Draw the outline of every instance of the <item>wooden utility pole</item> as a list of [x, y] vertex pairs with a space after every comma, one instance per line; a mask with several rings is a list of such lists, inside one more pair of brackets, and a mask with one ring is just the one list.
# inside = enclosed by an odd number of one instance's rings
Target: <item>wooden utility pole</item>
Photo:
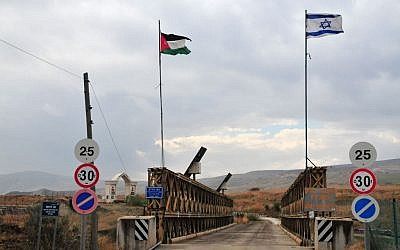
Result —
[[[84, 86], [85, 106], [86, 116], [87, 134], [87, 138], [89, 139], [93, 139], [92, 136], [92, 126], [93, 122], [91, 118], [91, 110], [92, 108], [90, 104], [89, 85], [88, 73], [83, 73], [84, 79]], [[94, 250], [98, 250], [97, 234], [98, 228], [98, 223], [96, 210], [91, 213], [90, 217], [91, 225], [91, 249]], [[90, 189], [95, 192], [96, 190], [95, 186], [94, 186]]]

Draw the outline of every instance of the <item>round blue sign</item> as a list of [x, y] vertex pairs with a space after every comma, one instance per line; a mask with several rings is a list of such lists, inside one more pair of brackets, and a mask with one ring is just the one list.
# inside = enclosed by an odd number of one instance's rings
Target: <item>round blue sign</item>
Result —
[[88, 214], [95, 210], [97, 207], [98, 203], [97, 196], [95, 192], [89, 189], [81, 189], [75, 193], [72, 199], [72, 203], [73, 207], [78, 213], [83, 214]]
[[[76, 200], [77, 204], [80, 204], [79, 208], [83, 210], [87, 210], [94, 206], [94, 200], [91, 195], [92, 194], [86, 193], [81, 193], [81, 194], [77, 196]], [[88, 198], [92, 198], [87, 201], [85, 202]]]
[[352, 212], [355, 218], [360, 221], [363, 222], [371, 222], [375, 220], [379, 214], [379, 204], [373, 197], [366, 195], [363, 196], [359, 196], [355, 198], [352, 204]]

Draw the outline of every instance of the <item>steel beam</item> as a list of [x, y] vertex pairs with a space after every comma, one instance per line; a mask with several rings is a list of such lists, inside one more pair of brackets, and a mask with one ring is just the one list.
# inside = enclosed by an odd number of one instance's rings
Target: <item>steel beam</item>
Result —
[[148, 199], [148, 204], [147, 209], [149, 214], [157, 217], [157, 236], [158, 240], [168, 243], [174, 238], [183, 236], [227, 225], [233, 222], [232, 209], [233, 211], [233, 200], [206, 186], [179, 173], [176, 173], [166, 168], [148, 168], [148, 186], [159, 187], [163, 187], [164, 195], [162, 199]]

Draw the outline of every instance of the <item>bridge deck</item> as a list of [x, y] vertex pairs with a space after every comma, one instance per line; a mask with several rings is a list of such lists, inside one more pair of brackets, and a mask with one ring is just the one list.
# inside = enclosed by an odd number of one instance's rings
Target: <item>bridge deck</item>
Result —
[[156, 249], [182, 249], [205, 250], [214, 249], [219, 250], [223, 249], [235, 250], [265, 249], [275, 250], [298, 249], [313, 249], [311, 248], [298, 247], [295, 242], [289, 237], [275, 224], [268, 220], [263, 221], [253, 221], [247, 224], [240, 224], [211, 234], [169, 245], [161, 245]]

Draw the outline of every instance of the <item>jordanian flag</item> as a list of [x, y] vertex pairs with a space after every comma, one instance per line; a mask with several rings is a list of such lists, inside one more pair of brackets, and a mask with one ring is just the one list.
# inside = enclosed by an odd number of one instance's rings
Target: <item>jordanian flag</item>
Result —
[[167, 34], [161, 33], [160, 53], [172, 55], [183, 54], [188, 55], [191, 51], [186, 47], [185, 42], [187, 40], [191, 41], [192, 40], [186, 37], [173, 34]]

